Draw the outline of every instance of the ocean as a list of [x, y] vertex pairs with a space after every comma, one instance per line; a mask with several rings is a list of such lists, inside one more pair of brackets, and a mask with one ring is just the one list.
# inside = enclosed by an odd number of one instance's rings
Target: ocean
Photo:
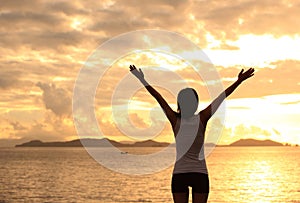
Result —
[[[106, 168], [93, 159], [84, 148], [0, 148], [0, 203], [29, 202], [101, 202], [106, 203], [129, 202], [172, 202], [172, 197], [170, 185], [171, 180], [172, 166], [156, 173], [145, 175], [126, 175]], [[216, 147], [207, 159], [210, 182], [210, 192], [208, 202], [270, 203], [277, 202], [287, 202], [300, 203], [300, 147]], [[148, 148], [138, 148], [145, 153], [150, 153], [158, 149]], [[130, 153], [138, 149], [129, 149]]]

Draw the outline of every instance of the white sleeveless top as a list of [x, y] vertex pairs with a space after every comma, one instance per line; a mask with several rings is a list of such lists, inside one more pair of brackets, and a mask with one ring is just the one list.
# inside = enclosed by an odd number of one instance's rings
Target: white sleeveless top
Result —
[[174, 167], [173, 174], [193, 172], [203, 173], [208, 174], [205, 158], [204, 151], [204, 133], [205, 129], [200, 123], [200, 118], [199, 114], [193, 116], [189, 118], [181, 118], [180, 125], [178, 132], [176, 136], [176, 162]]

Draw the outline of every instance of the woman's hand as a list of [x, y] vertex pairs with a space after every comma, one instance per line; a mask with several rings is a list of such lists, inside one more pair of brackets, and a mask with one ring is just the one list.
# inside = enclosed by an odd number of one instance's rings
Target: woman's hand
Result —
[[254, 68], [250, 68], [245, 72], [244, 73], [244, 69], [242, 69], [238, 76], [238, 81], [242, 82], [243, 81], [253, 76], [254, 74]]
[[129, 67], [132, 74], [138, 78], [140, 80], [144, 80], [144, 75], [141, 69], [139, 67], [139, 71], [134, 65], [130, 65], [130, 67]]

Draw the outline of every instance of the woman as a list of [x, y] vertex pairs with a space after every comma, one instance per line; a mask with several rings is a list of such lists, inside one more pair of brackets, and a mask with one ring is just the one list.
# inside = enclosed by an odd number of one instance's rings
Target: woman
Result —
[[253, 67], [244, 72], [243, 68], [238, 75], [238, 79], [222, 93], [206, 108], [195, 115], [198, 105], [198, 96], [196, 91], [191, 88], [186, 88], [180, 91], [177, 98], [178, 112], [173, 111], [161, 95], [151, 86], [147, 82], [141, 69], [137, 70], [134, 65], [130, 65], [130, 70], [132, 74], [136, 76], [149, 92], [157, 101], [159, 103], [171, 124], [176, 142], [176, 161], [173, 172], [171, 185], [174, 203], [188, 203], [189, 191], [188, 186], [192, 187], [192, 195], [193, 203], [207, 202], [209, 191], [209, 181], [204, 152], [204, 138], [206, 127], [208, 121], [216, 111], [225, 98], [231, 94], [243, 81], [253, 76], [254, 72]]

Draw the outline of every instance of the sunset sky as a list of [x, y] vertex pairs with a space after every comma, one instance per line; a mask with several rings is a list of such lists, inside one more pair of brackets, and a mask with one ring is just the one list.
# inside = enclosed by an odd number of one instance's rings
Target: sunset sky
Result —
[[[284, 143], [300, 144], [300, 76], [300, 1], [284, 0], [241, 0], [231, 1], [199, 0], [121, 0], [117, 1], [105, 0], [98, 1], [90, 0], [81, 1], [19, 0], [2, 0], [0, 14], [0, 58], [1, 62], [0, 77], [0, 146], [9, 146], [34, 139], [50, 141], [78, 139], [72, 116], [72, 96], [77, 75], [93, 51], [104, 42], [127, 32], [149, 29], [166, 30], [180, 34], [199, 46], [207, 55], [219, 73], [224, 87], [229, 86], [236, 78], [241, 68], [255, 67], [256, 71], [254, 77], [246, 81], [226, 100], [226, 116], [224, 122], [212, 121], [210, 125], [225, 126], [218, 144], [227, 144], [242, 138], [270, 139]], [[180, 76], [199, 92], [200, 98], [199, 110], [205, 107], [211, 101], [204, 83], [191, 67], [187, 67], [179, 60], [172, 56], [144, 51], [140, 53], [132, 53], [119, 59], [113, 64], [108, 65], [107, 70], [99, 83], [94, 106], [99, 125], [106, 137], [120, 141], [132, 140], [129, 134], [123, 133], [116, 125], [111, 112], [111, 98], [118, 83], [126, 76], [129, 80], [128, 89], [124, 89], [124, 98], [128, 98], [129, 104], [129, 118], [137, 129], [149, 128], [152, 122], [154, 131], [164, 128], [159, 134], [140, 135], [133, 135], [138, 141], [150, 137], [158, 141], [173, 141], [171, 128], [162, 112], [153, 98], [142, 87], [134, 77], [128, 74], [128, 64], [136, 64], [139, 68], [145, 66], [145, 79], [159, 80], [167, 87], [175, 88], [177, 78], [173, 78], [171, 73], [166, 79], [158, 67], [165, 68], [174, 73], [174, 77]], [[174, 96], [163, 86], [157, 88], [170, 104], [176, 111], [176, 93]], [[129, 86], [141, 86], [141, 89], [129, 98]], [[129, 126], [125, 117], [118, 120], [125, 130]], [[121, 46], [133, 43], [128, 41]], [[149, 118], [152, 112], [155, 119]], [[165, 43], [166, 48], [172, 45]]]

